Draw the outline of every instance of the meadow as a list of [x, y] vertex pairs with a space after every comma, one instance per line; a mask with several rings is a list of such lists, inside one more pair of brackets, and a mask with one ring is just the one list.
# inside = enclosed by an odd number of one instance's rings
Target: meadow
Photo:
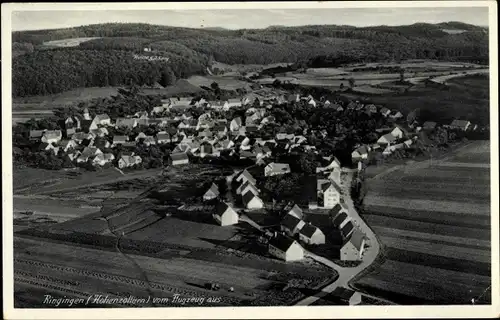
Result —
[[381, 178], [367, 179], [367, 194], [363, 202], [362, 213], [367, 222], [374, 230], [382, 244], [385, 261], [368, 273], [358, 278], [354, 283], [357, 288], [393, 301], [400, 304], [470, 304], [472, 298], [476, 299], [476, 304], [491, 304], [491, 243], [490, 176], [489, 167], [470, 166], [468, 164], [489, 163], [489, 141], [476, 141], [465, 147], [457, 150], [455, 154], [429, 167], [415, 170], [397, 170]]

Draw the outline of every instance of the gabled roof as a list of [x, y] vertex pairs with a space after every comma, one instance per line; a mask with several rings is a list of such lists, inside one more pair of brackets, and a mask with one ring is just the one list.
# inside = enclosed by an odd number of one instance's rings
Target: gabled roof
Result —
[[353, 152], [357, 152], [361, 155], [369, 153], [368, 152], [368, 151], [367, 147], [363, 145], [363, 146], [360, 147], [354, 150], [356, 151]]
[[256, 198], [260, 200], [260, 198], [251, 191], [249, 189], [242, 197], [242, 201], [245, 206], [251, 201], [252, 201], [252, 199]]
[[251, 183], [255, 185], [256, 181], [252, 175], [245, 169], [238, 177], [237, 179], [239, 182], [240, 177], [242, 176], [247, 180], [251, 182]]
[[47, 139], [57, 139], [62, 137], [62, 133], [61, 130], [53, 130], [51, 131], [45, 131], [43, 132], [43, 136]]
[[349, 243], [350, 241], [356, 249], [361, 250], [362, 244], [364, 239], [366, 238], [365, 235], [360, 229], [356, 228], [355, 228], [351, 235], [349, 239]]
[[354, 228], [354, 226], [352, 222], [350, 221], [348, 222], [347, 222], [341, 230], [341, 232], [344, 236], [349, 234]]
[[378, 141], [379, 141], [383, 139], [384, 139], [389, 142], [393, 142], [397, 139], [390, 133], [389, 133], [387, 134], [386, 134], [379, 138]]
[[237, 125], [241, 125], [240, 126], [242, 125], [242, 121], [241, 117], [237, 117], [235, 118], [230, 122], [235, 124]]
[[177, 161], [186, 160], [188, 159], [188, 155], [187, 154], [183, 152], [178, 152], [180, 153], [174, 153], [170, 154], [170, 157], [172, 161]]
[[268, 164], [266, 167], [270, 168], [272, 172], [280, 173], [285, 172], [290, 172], [290, 168], [289, 164], [285, 163], [273, 163], [275, 162]]
[[285, 236], [281, 234], [277, 234], [277, 236], [270, 239], [269, 241], [269, 245], [271, 245], [276, 248], [284, 252], [288, 251], [288, 249], [292, 246], [295, 241], [295, 240], [289, 237]]
[[470, 124], [470, 122], [466, 120], [458, 120], [456, 119], [452, 121], [451, 126], [461, 127], [465, 127]]
[[288, 214], [294, 213], [298, 215], [298, 216], [302, 216], [303, 212], [301, 208], [296, 204], [294, 204], [294, 206], [289, 210]]
[[217, 196], [219, 195], [219, 189], [216, 184], [212, 183], [210, 187], [207, 191], [206, 193], [210, 192]]
[[337, 204], [331, 209], [331, 215], [333, 216], [337, 215], [340, 211], [347, 211], [348, 209], [346, 205], [342, 202]]
[[313, 235], [319, 228], [309, 223], [308, 223], [302, 227], [300, 231], [300, 235], [301, 234], [309, 238], [311, 238]]
[[294, 230], [300, 222], [301, 220], [294, 216], [290, 214], [286, 214], [284, 218], [282, 219], [281, 224], [283, 226], [290, 230]]
[[330, 297], [338, 299], [344, 302], [348, 302], [355, 293], [353, 290], [342, 287], [339, 286], [329, 294], [327, 295]]
[[333, 221], [333, 224], [336, 226], [340, 226], [348, 217], [349, 216], [345, 213], [347, 212], [340, 212], [339, 214], [333, 215], [335, 217]]
[[334, 181], [322, 179], [318, 179], [318, 190], [322, 190], [323, 192], [332, 187], [338, 192], [341, 193], [341, 189]]

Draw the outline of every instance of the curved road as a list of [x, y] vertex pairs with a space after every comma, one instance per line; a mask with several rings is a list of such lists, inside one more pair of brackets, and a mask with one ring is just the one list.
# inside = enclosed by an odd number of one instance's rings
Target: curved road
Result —
[[[332, 292], [338, 287], [350, 288], [349, 282], [356, 276], [362, 272], [374, 262], [380, 251], [380, 245], [377, 240], [375, 234], [359, 215], [350, 196], [350, 188], [353, 178], [355, 170], [343, 169], [343, 172], [347, 173], [345, 177], [345, 181], [342, 186], [342, 190], [344, 195], [344, 200], [349, 212], [349, 216], [351, 217], [353, 224], [360, 228], [360, 229], [366, 236], [366, 248], [364, 252], [362, 262], [356, 267], [342, 267], [323, 257], [318, 256], [307, 251], [306, 255], [317, 261], [330, 267], [338, 272], [339, 276], [337, 280], [323, 288], [321, 291], [312, 296], [307, 297], [297, 302], [295, 305], [309, 305], [315, 302], [324, 296]], [[371, 297], [381, 301], [382, 299], [368, 295], [363, 293], [363, 295]], [[384, 302], [392, 304], [389, 300]]]

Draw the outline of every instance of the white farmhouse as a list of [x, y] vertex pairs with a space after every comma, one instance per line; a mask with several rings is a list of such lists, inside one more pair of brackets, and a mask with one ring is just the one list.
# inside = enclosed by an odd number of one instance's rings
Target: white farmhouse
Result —
[[277, 234], [276, 236], [270, 239], [268, 246], [269, 253], [274, 256], [282, 260], [287, 261], [296, 261], [304, 259], [304, 249], [293, 239], [280, 234]]
[[228, 204], [224, 202], [221, 202], [216, 205], [215, 209], [215, 213], [213, 214], [213, 218], [215, 219], [217, 223], [223, 226], [233, 225], [238, 223], [239, 219], [237, 212]]

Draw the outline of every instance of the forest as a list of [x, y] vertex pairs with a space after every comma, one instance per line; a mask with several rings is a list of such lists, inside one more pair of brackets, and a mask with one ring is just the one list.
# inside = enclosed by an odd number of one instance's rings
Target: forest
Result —
[[[396, 61], [404, 59], [435, 59], [481, 63], [488, 63], [488, 30], [481, 27], [451, 22], [444, 24], [417, 24], [393, 27], [384, 26], [360, 28], [334, 25], [290, 27], [271, 27], [264, 29], [223, 30], [179, 28], [145, 24], [102, 24], [55, 30], [21, 31], [12, 33], [13, 47], [13, 95], [17, 97], [57, 93], [78, 87], [126, 85], [133, 83], [140, 85], [158, 83], [163, 86], [173, 83], [175, 79], [188, 77], [194, 74], [204, 74], [213, 60], [228, 64], [265, 64], [281, 62], [297, 63], [311, 67], [333, 67], [353, 62]], [[52, 48], [44, 47], [44, 42], [79, 37], [101, 37], [81, 43], [76, 47]], [[169, 58], [168, 62], [133, 59], [133, 53], [143, 52], [144, 47], [152, 48], [150, 54]], [[444, 33], [443, 28], [459, 28], [468, 32], [453, 34]]]

